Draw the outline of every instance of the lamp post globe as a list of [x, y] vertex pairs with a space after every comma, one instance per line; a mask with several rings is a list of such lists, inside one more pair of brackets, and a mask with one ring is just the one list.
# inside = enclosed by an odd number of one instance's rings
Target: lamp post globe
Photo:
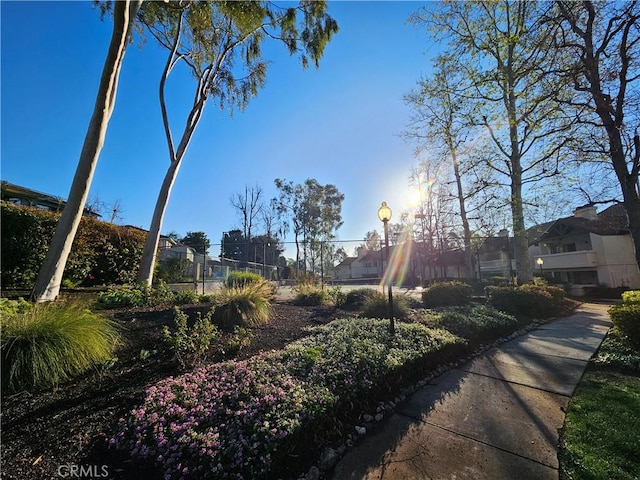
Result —
[[542, 267], [544, 263], [544, 261], [541, 257], [537, 258], [536, 262], [538, 265], [540, 269], [540, 276], [543, 277], [543, 272]]
[[386, 202], [382, 202], [381, 206], [378, 210], [378, 218], [385, 224], [391, 219], [392, 213], [391, 209], [388, 206]]

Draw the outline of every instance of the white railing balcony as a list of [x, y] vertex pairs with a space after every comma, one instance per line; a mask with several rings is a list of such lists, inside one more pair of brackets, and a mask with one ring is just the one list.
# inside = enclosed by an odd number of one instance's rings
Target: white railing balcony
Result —
[[540, 269], [540, 266], [536, 262], [537, 258], [542, 258], [543, 262], [542, 267], [543, 271], [559, 269], [586, 268], [598, 267], [598, 260], [597, 253], [592, 250], [581, 250], [583, 251], [578, 251], [554, 254], [544, 255], [534, 257], [532, 267], [536, 269]]

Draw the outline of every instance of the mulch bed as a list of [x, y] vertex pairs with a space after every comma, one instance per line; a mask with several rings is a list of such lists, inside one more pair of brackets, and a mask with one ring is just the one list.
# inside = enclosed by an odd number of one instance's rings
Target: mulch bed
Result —
[[[156, 479], [159, 473], [146, 471], [104, 445], [108, 434], [115, 431], [118, 420], [141, 402], [146, 388], [164, 378], [181, 373], [169, 352], [162, 349], [162, 331], [163, 325], [173, 325], [172, 309], [145, 310], [135, 309], [124, 312], [109, 312], [122, 327], [123, 342], [116, 352], [117, 360], [109, 367], [91, 372], [54, 390], [3, 395], [0, 415], [2, 442], [1, 473], [5, 480], [68, 478]], [[217, 361], [231, 358], [244, 359], [264, 350], [279, 349], [290, 342], [307, 335], [307, 328], [350, 316], [356, 313], [328, 307], [301, 307], [286, 303], [275, 303], [269, 325], [254, 330], [252, 343], [233, 355], [221, 352], [222, 348], [212, 347], [210, 360]], [[208, 306], [190, 306], [182, 309], [191, 316], [208, 310]]]

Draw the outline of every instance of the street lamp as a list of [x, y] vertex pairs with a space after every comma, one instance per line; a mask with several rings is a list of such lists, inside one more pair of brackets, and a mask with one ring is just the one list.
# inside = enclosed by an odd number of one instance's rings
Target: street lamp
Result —
[[537, 258], [536, 262], [538, 265], [540, 269], [540, 276], [543, 277], [543, 272], [542, 267], [544, 262], [542, 258], [538, 257], [540, 258]]
[[[390, 273], [391, 271], [389, 268], [389, 255], [388, 228], [388, 223], [391, 218], [392, 213], [391, 209], [387, 206], [386, 202], [382, 202], [382, 204], [378, 211], [378, 216], [384, 225], [385, 245], [387, 253], [387, 268]], [[392, 279], [388, 278], [388, 304], [390, 324], [390, 332], [393, 336], [395, 329], [393, 311], [392, 283]]]

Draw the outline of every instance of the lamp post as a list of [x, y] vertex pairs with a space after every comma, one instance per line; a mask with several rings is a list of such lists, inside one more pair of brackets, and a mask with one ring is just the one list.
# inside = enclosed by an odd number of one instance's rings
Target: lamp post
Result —
[[537, 258], [536, 262], [538, 265], [540, 269], [540, 273], [541, 279], [543, 276], [543, 271], [542, 267], [544, 262], [542, 258], [538, 257], [540, 258]]
[[[388, 223], [391, 218], [392, 213], [391, 209], [387, 206], [386, 202], [382, 202], [382, 204], [378, 211], [378, 216], [381, 222], [382, 221], [384, 226], [385, 244], [387, 255], [387, 268], [389, 271], [389, 253], [388, 230]], [[392, 278], [388, 278], [388, 304], [390, 324], [390, 332], [393, 336], [395, 329], [393, 311], [392, 282]]]

